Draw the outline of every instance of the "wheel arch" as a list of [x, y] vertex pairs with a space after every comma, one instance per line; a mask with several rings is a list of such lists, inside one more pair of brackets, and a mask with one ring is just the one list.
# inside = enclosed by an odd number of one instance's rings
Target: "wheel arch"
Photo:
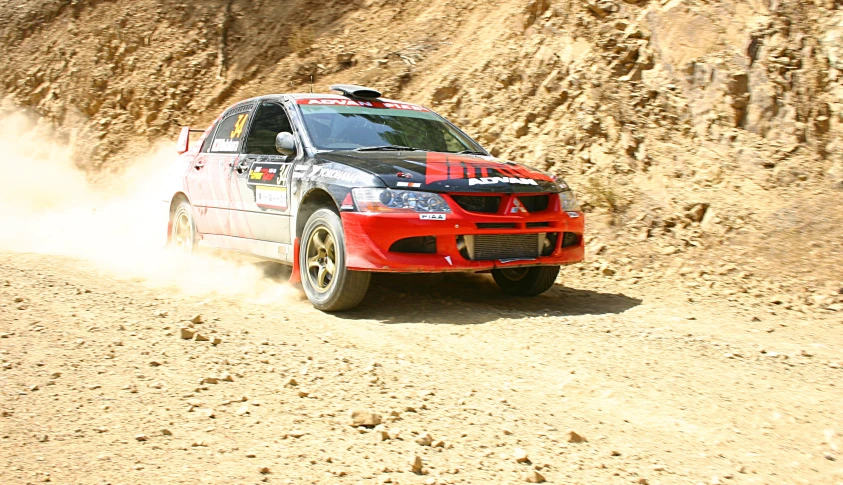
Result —
[[335, 200], [326, 190], [319, 188], [313, 188], [304, 196], [299, 204], [295, 224], [295, 238], [301, 238], [305, 226], [308, 220], [313, 213], [320, 209], [325, 208], [332, 210], [339, 215], [340, 213], [339, 206]]

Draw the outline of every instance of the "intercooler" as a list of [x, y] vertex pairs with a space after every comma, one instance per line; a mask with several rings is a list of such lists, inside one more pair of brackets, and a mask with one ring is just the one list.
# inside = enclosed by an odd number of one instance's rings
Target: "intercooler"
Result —
[[460, 250], [467, 259], [475, 261], [526, 259], [537, 259], [542, 251], [543, 243], [545, 239], [545, 233], [538, 234], [488, 234], [458, 236], [458, 246]]

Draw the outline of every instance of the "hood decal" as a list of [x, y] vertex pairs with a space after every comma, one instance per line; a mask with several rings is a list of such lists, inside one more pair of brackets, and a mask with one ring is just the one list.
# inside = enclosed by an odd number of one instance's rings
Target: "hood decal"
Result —
[[540, 172], [534, 171], [520, 165], [474, 157], [437, 152], [427, 152], [425, 184], [429, 184], [457, 179], [469, 179], [469, 185], [504, 183], [512, 183], [530, 185], [537, 185], [535, 180], [552, 181], [550, 177]]
[[437, 192], [528, 193], [559, 192], [559, 188], [552, 178], [543, 172], [510, 162], [496, 159], [487, 156], [463, 155], [439, 152], [373, 152], [336, 151], [323, 152], [318, 155], [322, 160], [339, 163], [366, 171], [377, 176], [388, 186], [394, 188], [414, 188]]

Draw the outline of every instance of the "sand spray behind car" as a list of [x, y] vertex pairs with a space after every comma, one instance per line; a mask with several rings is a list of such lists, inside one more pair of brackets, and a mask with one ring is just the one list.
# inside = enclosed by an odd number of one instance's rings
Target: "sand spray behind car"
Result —
[[239, 293], [251, 299], [263, 301], [294, 297], [295, 292], [289, 286], [267, 279], [259, 268], [203, 254], [188, 258], [163, 248], [164, 223], [160, 214], [162, 188], [167, 170], [175, 154], [172, 142], [162, 143], [147, 155], [131, 161], [123, 173], [102, 177], [107, 183], [91, 184], [84, 172], [75, 167], [71, 160], [72, 144], [58, 142], [50, 125], [18, 112], [0, 113], [0, 213], [0, 250], [64, 255], [85, 258], [119, 277], [140, 278], [155, 287], [177, 287], [190, 294], [219, 293]]

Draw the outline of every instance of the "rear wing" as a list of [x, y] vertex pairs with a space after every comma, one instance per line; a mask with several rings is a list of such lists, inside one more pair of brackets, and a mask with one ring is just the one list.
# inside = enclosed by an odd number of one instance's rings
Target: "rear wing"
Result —
[[186, 126], [181, 128], [180, 134], [177, 143], [177, 153], [182, 154], [188, 151], [190, 142], [190, 133], [204, 133], [206, 130], [196, 129], [192, 129]]

